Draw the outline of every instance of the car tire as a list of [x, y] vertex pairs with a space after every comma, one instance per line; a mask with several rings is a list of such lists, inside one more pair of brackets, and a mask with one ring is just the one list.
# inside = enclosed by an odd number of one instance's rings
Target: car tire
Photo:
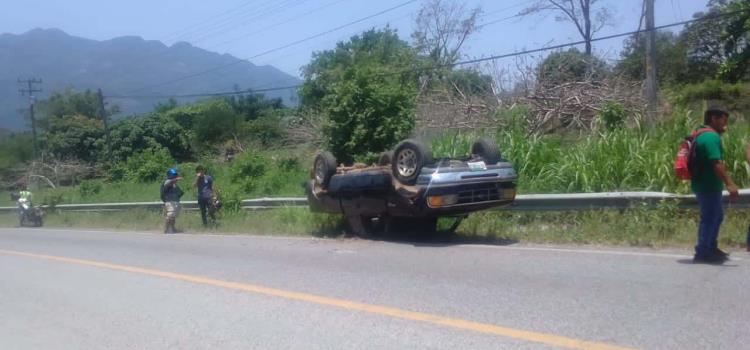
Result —
[[471, 150], [471, 154], [481, 157], [485, 163], [490, 164], [497, 164], [501, 159], [501, 155], [499, 149], [495, 143], [495, 142], [490, 139], [486, 138], [482, 138], [473, 143]]
[[336, 158], [329, 152], [320, 152], [315, 158], [313, 169], [313, 179], [316, 185], [318, 185], [324, 188], [327, 188], [331, 178], [335, 175], [337, 168]]
[[400, 182], [407, 185], [413, 185], [416, 181], [422, 167], [433, 162], [432, 155], [428, 148], [416, 140], [407, 139], [398, 144], [394, 150], [391, 165], [393, 176]]
[[378, 166], [386, 166], [391, 165], [393, 157], [393, 151], [386, 151], [381, 153], [378, 159]]

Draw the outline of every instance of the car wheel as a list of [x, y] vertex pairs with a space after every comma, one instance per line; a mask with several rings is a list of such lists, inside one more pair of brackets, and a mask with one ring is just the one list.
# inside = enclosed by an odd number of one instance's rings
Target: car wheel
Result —
[[324, 188], [326, 188], [328, 185], [332, 176], [335, 175], [337, 167], [335, 157], [329, 152], [320, 152], [315, 158], [313, 170], [313, 178], [316, 184]]
[[393, 152], [391, 151], [385, 151], [380, 154], [378, 161], [378, 166], [384, 166], [391, 165], [392, 160], [393, 156]]
[[423, 166], [432, 162], [432, 157], [431, 153], [424, 145], [417, 141], [411, 139], [403, 141], [397, 145], [393, 153], [392, 165], [392, 171], [397, 180], [407, 185], [413, 185], [416, 181], [420, 171]]
[[499, 149], [495, 143], [495, 142], [487, 138], [483, 138], [476, 141], [472, 146], [471, 150], [471, 154], [481, 157], [487, 164], [494, 164], [498, 163], [501, 159], [501, 155]]

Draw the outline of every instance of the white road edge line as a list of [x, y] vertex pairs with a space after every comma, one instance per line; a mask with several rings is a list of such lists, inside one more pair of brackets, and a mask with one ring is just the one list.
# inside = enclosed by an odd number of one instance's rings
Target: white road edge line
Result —
[[[496, 245], [478, 244], [456, 244], [455, 247], [479, 249], [492, 249], [516, 251], [529, 251], [582, 254], [628, 256], [655, 257], [660, 258], [692, 258], [691, 254], [680, 254], [658, 253], [627, 251], [590, 249], [580, 249], [544, 247], [500, 246]], [[200, 233], [195, 237], [219, 237], [242, 238], [284, 240], [292, 240], [325, 241], [335, 242], [340, 240], [326, 238], [306, 237], [284, 236], [272, 236], [237, 234], [226, 234]], [[95, 230], [60, 229], [50, 228], [24, 228], [24, 230], [29, 230], [47, 232], [53, 231], [62, 232], [84, 233], [135, 234], [149, 236], [158, 236], [162, 235], [161, 233], [136, 231], [117, 231]], [[732, 256], [731, 261], [741, 261], [744, 259]], [[14, 228], [0, 228], [0, 231], [12, 230]], [[189, 236], [192, 234], [187, 234], [181, 235], [179, 234], [175, 236]], [[397, 244], [409, 243], [407, 242], [393, 242]], [[377, 243], [381, 243], [384, 241], [370, 241]], [[368, 242], [363, 240], [358, 240], [361, 242]]]

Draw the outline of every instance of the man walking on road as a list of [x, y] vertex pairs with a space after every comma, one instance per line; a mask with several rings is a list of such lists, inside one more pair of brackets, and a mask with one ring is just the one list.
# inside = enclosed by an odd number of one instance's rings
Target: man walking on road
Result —
[[698, 241], [695, 249], [694, 262], [717, 263], [722, 263], [728, 259], [728, 254], [718, 249], [718, 238], [720, 227], [724, 217], [722, 202], [722, 192], [725, 185], [732, 198], [737, 198], [738, 190], [728, 173], [723, 160], [724, 153], [720, 136], [727, 130], [729, 113], [717, 108], [712, 108], [705, 111], [704, 118], [704, 125], [698, 130], [694, 142], [694, 155], [691, 160], [691, 188], [695, 194], [700, 207], [700, 222], [698, 232]]
[[183, 194], [183, 192], [176, 182], [182, 179], [175, 168], [172, 168], [167, 171], [167, 178], [163, 183], [161, 187], [161, 199], [164, 203], [165, 207], [165, 229], [164, 233], [176, 233], [180, 232], [175, 228], [176, 220], [179, 215], [180, 209], [180, 199]]
[[208, 227], [208, 220], [209, 216], [212, 224], [216, 223], [215, 212], [216, 209], [213, 202], [214, 193], [213, 186], [213, 179], [210, 175], [206, 174], [204, 167], [200, 165], [196, 167], [196, 178], [193, 186], [197, 188], [197, 199], [200, 210], [202, 222], [204, 227]]

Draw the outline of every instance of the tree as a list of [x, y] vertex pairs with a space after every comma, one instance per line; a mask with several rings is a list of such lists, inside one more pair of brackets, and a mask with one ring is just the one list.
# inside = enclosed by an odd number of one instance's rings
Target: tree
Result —
[[269, 113], [271, 111], [285, 108], [280, 98], [266, 99], [264, 95], [252, 93], [252, 89], [247, 92], [249, 93], [236, 96], [227, 97], [225, 100], [231, 106], [234, 111], [243, 117], [245, 121], [254, 120]]
[[415, 47], [420, 56], [427, 58], [432, 67], [445, 67], [454, 63], [460, 59], [462, 48], [469, 36], [477, 30], [476, 20], [481, 11], [478, 7], [467, 11], [464, 4], [454, 0], [425, 0], [416, 18], [416, 29], [412, 36]]
[[353, 37], [348, 41], [338, 43], [335, 49], [315, 53], [311, 62], [303, 68], [304, 83], [301, 89], [302, 107], [323, 114], [326, 119], [325, 133], [328, 147], [340, 161], [351, 162], [356, 157], [367, 157], [391, 147], [410, 134], [413, 128], [417, 80], [416, 75], [409, 67], [415, 63], [415, 52], [407, 43], [399, 39], [395, 31], [387, 28], [382, 30], [370, 30]]
[[58, 159], [69, 160], [80, 160], [86, 162], [94, 162], [99, 159], [100, 153], [103, 148], [103, 140], [104, 132], [102, 120], [93, 119], [82, 115], [75, 115], [51, 119], [47, 131], [46, 143], [48, 152]]
[[602, 6], [597, 9], [594, 6], [601, 1], [598, 0], [537, 0], [533, 4], [520, 12], [519, 15], [523, 16], [534, 15], [547, 12], [552, 12], [558, 15], [554, 18], [558, 21], [572, 22], [585, 43], [585, 52], [586, 56], [591, 57], [592, 53], [592, 43], [593, 35], [603, 28], [612, 18], [612, 14], [608, 8]]
[[[42, 129], [48, 128], [52, 118], [63, 118], [69, 116], [84, 116], [93, 119], [100, 119], [99, 114], [99, 102], [97, 94], [89, 90], [82, 92], [78, 92], [71, 88], [68, 88], [61, 91], [56, 91], [52, 93], [50, 97], [37, 103], [37, 109], [40, 115], [39, 121]], [[119, 106], [115, 105], [105, 110], [105, 115], [110, 116], [119, 113]]]
[[203, 146], [227, 140], [237, 133], [241, 126], [242, 119], [232, 108], [226, 100], [222, 99], [210, 99], [193, 104], [180, 107], [170, 110], [164, 114], [164, 116], [177, 122], [183, 129], [191, 131], [191, 140], [194, 144]]
[[723, 49], [726, 59], [721, 66], [719, 70], [719, 78], [730, 83], [735, 83], [744, 78], [747, 78], [750, 67], [750, 0], [739, 0], [730, 2], [721, 9], [723, 13], [740, 12], [726, 19], [726, 25], [722, 33]]
[[[705, 78], [711, 78], [716, 77], [721, 66], [726, 60], [723, 48], [722, 39], [723, 28], [726, 26], [726, 18], [717, 18], [710, 21], [698, 21], [688, 24], [681, 34], [681, 39], [685, 42], [689, 67], [691, 74], [700, 78], [695, 80], [701, 81]], [[698, 19], [707, 16], [714, 16], [720, 14], [723, 1], [717, 1], [713, 0], [709, 2], [709, 10], [706, 12], [700, 12], [693, 15], [694, 19]]]
[[446, 78], [451, 84], [453, 89], [458, 90], [461, 94], [472, 95], [480, 94], [480, 95], [492, 93], [493, 79], [491, 76], [483, 74], [477, 70], [467, 69], [457, 69], [449, 72]]
[[178, 107], [177, 99], [173, 98], [169, 98], [166, 102], [161, 102], [157, 103], [154, 107], [154, 112], [157, 113], [164, 113], [174, 109]]
[[182, 161], [191, 159], [193, 154], [190, 143], [192, 132], [185, 129], [173, 119], [158, 113], [146, 116], [123, 119], [112, 127], [110, 131], [111, 157], [108, 161], [117, 162], [124, 161], [134, 154], [147, 149], [157, 149], [166, 148], [174, 159]]
[[606, 72], [606, 63], [595, 57], [588, 57], [576, 48], [572, 48], [566, 51], [562, 51], [554, 52], [545, 58], [540, 64], [537, 70], [537, 83], [543, 86], [554, 86], [569, 82], [578, 82], [601, 78]]
[[[688, 58], [686, 41], [681, 36], [669, 31], [656, 32], [656, 59], [658, 68], [657, 75], [657, 81], [661, 84], [680, 84], [690, 82], [702, 81], [712, 75], [704, 76], [695, 72], [690, 66]], [[645, 80], [645, 37], [641, 35], [634, 35], [626, 40], [621, 55], [621, 59], [614, 68], [616, 73], [632, 80]]]
[[[76, 160], [87, 162], [94, 162], [98, 160], [101, 152], [104, 148], [103, 142], [104, 130], [99, 110], [100, 105], [97, 94], [89, 90], [80, 93], [68, 87], [68, 89], [53, 92], [50, 97], [37, 103], [40, 117], [39, 124], [44, 133], [47, 151], [57, 159]], [[115, 105], [104, 111], [107, 116], [119, 113], [119, 108]]]

